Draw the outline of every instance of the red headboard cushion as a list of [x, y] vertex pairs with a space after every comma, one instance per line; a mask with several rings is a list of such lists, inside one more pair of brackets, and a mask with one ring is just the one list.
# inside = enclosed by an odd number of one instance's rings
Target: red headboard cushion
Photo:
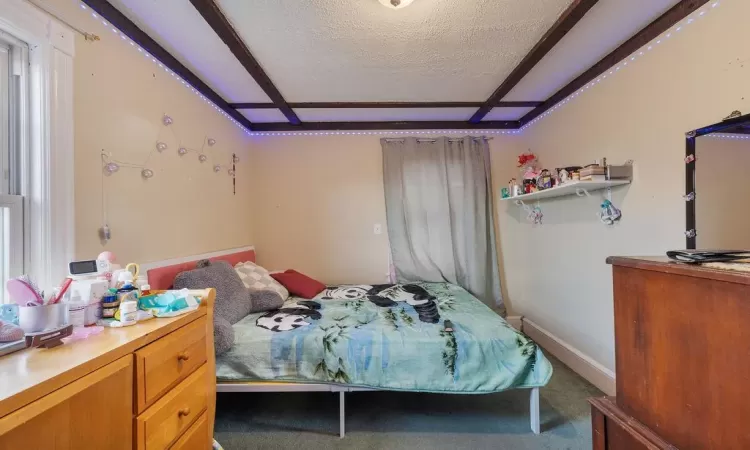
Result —
[[[175, 277], [181, 272], [195, 269], [198, 260], [194, 261], [168, 266], [151, 269], [147, 271], [148, 282], [151, 288], [155, 290], [166, 290], [172, 287]], [[241, 252], [225, 255], [209, 258], [210, 261], [225, 261], [229, 263], [233, 266], [240, 262], [250, 261], [255, 262], [255, 250], [248, 250]]]

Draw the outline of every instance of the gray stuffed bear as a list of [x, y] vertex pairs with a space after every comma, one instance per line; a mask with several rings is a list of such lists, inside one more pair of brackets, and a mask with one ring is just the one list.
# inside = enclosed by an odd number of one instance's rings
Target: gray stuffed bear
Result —
[[236, 323], [251, 313], [273, 310], [280, 308], [285, 300], [276, 292], [268, 290], [253, 290], [245, 287], [240, 277], [229, 263], [222, 261], [211, 262], [207, 260], [198, 261], [196, 269], [179, 273], [174, 281], [174, 289], [197, 289], [214, 288], [216, 292], [216, 299], [214, 309], [214, 333], [216, 354], [219, 355], [229, 350], [234, 342], [234, 333], [232, 325]]

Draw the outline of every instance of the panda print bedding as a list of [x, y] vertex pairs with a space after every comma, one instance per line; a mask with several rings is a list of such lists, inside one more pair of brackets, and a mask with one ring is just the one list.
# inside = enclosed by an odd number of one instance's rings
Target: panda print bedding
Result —
[[[413, 307], [420, 321], [428, 323], [438, 323], [440, 318], [435, 297], [431, 296], [424, 288], [416, 284], [396, 285], [390, 284], [382, 285], [357, 285], [329, 287], [318, 295], [315, 299], [324, 300], [345, 300], [366, 299], [379, 307], [392, 308], [403, 302]], [[310, 325], [306, 318], [320, 319], [320, 303], [312, 301], [297, 301], [280, 309], [264, 314], [257, 319], [256, 325], [276, 332], [290, 331], [300, 327]]]
[[497, 392], [511, 388], [538, 387], [547, 384], [552, 372], [551, 365], [534, 342], [508, 325], [504, 320], [461, 287], [445, 283], [411, 283], [391, 285], [353, 285], [329, 287], [311, 300], [292, 297], [279, 310], [249, 315], [233, 326], [236, 340], [231, 350], [217, 357], [217, 378], [221, 381], [279, 381], [342, 384], [380, 389], [429, 392], [478, 393]]

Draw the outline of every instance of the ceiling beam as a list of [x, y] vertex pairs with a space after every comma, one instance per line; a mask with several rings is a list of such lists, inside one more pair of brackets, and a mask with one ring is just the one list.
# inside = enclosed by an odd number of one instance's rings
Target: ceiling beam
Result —
[[379, 130], [442, 130], [501, 129], [515, 130], [521, 124], [517, 121], [486, 121], [479, 124], [472, 124], [465, 121], [385, 121], [383, 122], [304, 122], [297, 126], [286, 123], [255, 123], [255, 131], [283, 132], [316, 131], [356, 131]]
[[[479, 107], [485, 104], [483, 102], [302, 102], [298, 103], [287, 103], [292, 109], [310, 109], [314, 108], [325, 109], [370, 109], [393, 108], [450, 108]], [[506, 102], [499, 102], [493, 107], [504, 108], [527, 107], [538, 107], [544, 103], [540, 101], [510, 101]], [[231, 103], [230, 106], [239, 109], [278, 109], [280, 105], [272, 103]]]
[[562, 14], [553, 25], [495, 91], [490, 97], [469, 120], [472, 123], [478, 123], [493, 109], [495, 104], [503, 99], [563, 38], [586, 14], [599, 0], [575, 0]]
[[227, 46], [237, 59], [263, 90], [273, 103], [275, 103], [290, 123], [296, 125], [300, 124], [300, 120], [279, 91], [254, 57], [246, 45], [214, 0], [189, 0], [204, 19]]
[[106, 20], [155, 58], [194, 88], [210, 101], [240, 123], [249, 130], [253, 130], [253, 123], [231, 106], [218, 94], [162, 47], [106, 0], [83, 0], [85, 4]]
[[708, 0], [682, 0], [657, 19], [652, 22], [616, 49], [545, 101], [543, 105], [536, 108], [521, 119], [522, 127], [552, 108], [557, 104], [582, 88], [595, 79], [609, 70], [660, 35], [708, 2]]

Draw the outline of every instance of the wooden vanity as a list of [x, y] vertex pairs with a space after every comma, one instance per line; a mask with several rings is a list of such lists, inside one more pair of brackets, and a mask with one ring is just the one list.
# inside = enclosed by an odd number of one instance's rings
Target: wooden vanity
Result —
[[130, 327], [105, 330], [98, 335], [50, 349], [29, 349], [0, 358], [0, 449], [79, 450], [92, 449], [152, 450], [171, 449], [210, 449], [212, 444], [216, 392], [213, 332], [213, 308], [215, 291], [210, 289], [197, 310], [176, 318], [152, 319]]

